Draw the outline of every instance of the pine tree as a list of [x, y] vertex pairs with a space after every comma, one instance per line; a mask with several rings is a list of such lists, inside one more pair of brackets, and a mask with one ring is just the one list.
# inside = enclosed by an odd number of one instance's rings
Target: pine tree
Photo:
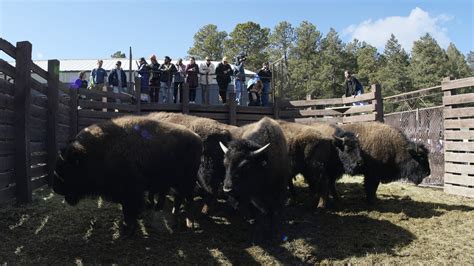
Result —
[[270, 28], [263, 28], [258, 24], [254, 22], [239, 23], [230, 34], [230, 38], [225, 40], [224, 44], [225, 48], [225, 53], [233, 58], [241, 53], [245, 53], [247, 56], [246, 68], [255, 71], [261, 68], [262, 63], [268, 60], [267, 48], [269, 43]]
[[276, 25], [273, 31], [270, 36], [270, 57], [275, 60], [279, 59], [283, 57], [288, 59], [288, 54], [291, 48], [293, 47], [295, 39], [295, 31], [291, 24], [287, 21], [283, 21]]
[[379, 56], [377, 52], [377, 48], [368, 44], [363, 43], [362, 47], [356, 52], [357, 58], [357, 64], [358, 68], [357, 73], [357, 77], [364, 87], [368, 87], [372, 84], [377, 83], [377, 77], [376, 72], [378, 68], [379, 62]]
[[448, 61], [449, 75], [457, 79], [467, 77], [471, 75], [472, 73], [470, 68], [465, 59], [464, 55], [462, 55], [453, 43], [450, 43], [450, 44], [447, 49], [446, 53], [448, 57]]
[[322, 39], [322, 58], [321, 65], [318, 77], [321, 82], [321, 88], [323, 97], [326, 98], [340, 97], [345, 93], [344, 84], [344, 70], [348, 65], [344, 57], [343, 50], [344, 46], [335, 29], [331, 28], [326, 37]]
[[448, 75], [448, 62], [446, 54], [431, 35], [427, 33], [426, 35], [420, 38], [420, 40], [414, 42], [412, 53], [412, 58], [410, 68], [410, 74], [412, 78], [414, 87], [416, 89], [420, 89], [439, 85], [442, 79]]
[[380, 61], [380, 67], [377, 73], [377, 78], [382, 88], [382, 92], [383, 96], [389, 96], [409, 91], [412, 89], [412, 83], [408, 68], [409, 64], [409, 59], [408, 55], [398, 42], [395, 36], [392, 34], [390, 39], [387, 42], [385, 46], [383, 57]]
[[291, 97], [297, 99], [304, 99], [307, 94], [311, 94], [316, 97], [322, 96], [320, 89], [321, 84], [318, 78], [318, 73], [321, 62], [320, 56], [321, 44], [321, 34], [313, 24], [307, 21], [303, 21], [295, 30], [295, 44], [290, 53], [289, 67], [291, 75], [291, 79], [293, 91], [291, 93]]
[[188, 56], [193, 56], [197, 59], [203, 60], [207, 55], [213, 60], [220, 60], [224, 55], [223, 51], [224, 49], [224, 41], [228, 34], [224, 31], [218, 31], [217, 26], [212, 24], [208, 24], [199, 29], [199, 30], [194, 36], [194, 43], [192, 47], [188, 51]]
[[467, 61], [469, 65], [472, 72], [472, 75], [474, 75], [474, 52], [472, 51], [470, 51], [467, 56]]
[[112, 57], [110, 58], [126, 58], [126, 57], [125, 53], [120, 52], [122, 51], [118, 51], [116, 52], [110, 56]]

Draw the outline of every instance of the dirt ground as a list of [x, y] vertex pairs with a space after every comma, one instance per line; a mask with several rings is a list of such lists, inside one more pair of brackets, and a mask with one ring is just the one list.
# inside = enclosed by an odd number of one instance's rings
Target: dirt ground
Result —
[[17, 264], [72, 264], [109, 263], [131, 264], [285, 264], [350, 263], [363, 264], [384, 263], [411, 264], [424, 263], [461, 264], [465, 265], [474, 263], [474, 199], [448, 195], [437, 189], [417, 187], [409, 184], [395, 183], [380, 186], [377, 194], [379, 199], [375, 206], [370, 207], [365, 204], [361, 178], [345, 177], [337, 186], [343, 197], [341, 202], [325, 212], [318, 212], [309, 205], [305, 185], [298, 181], [298, 197], [286, 210], [283, 227], [287, 241], [274, 245], [252, 245], [249, 241], [249, 225], [243, 222], [231, 223], [221, 211], [208, 218], [201, 217], [197, 220], [198, 228], [193, 231], [182, 230], [171, 233], [168, 228], [169, 215], [146, 211], [140, 224], [141, 229], [133, 238], [121, 236], [119, 228], [122, 217], [119, 205], [96, 199], [85, 200], [75, 207], [68, 206], [61, 197], [46, 189], [36, 191], [33, 203], [22, 206], [6, 205], [0, 207], [0, 263]]

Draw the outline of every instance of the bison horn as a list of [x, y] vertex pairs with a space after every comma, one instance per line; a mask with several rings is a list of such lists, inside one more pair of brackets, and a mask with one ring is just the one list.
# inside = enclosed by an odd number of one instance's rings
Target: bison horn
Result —
[[265, 150], [265, 149], [271, 144], [269, 143], [267, 144], [261, 148], [252, 152], [251, 155], [257, 155]]
[[224, 153], [227, 153], [229, 149], [221, 142], [219, 142], [220, 146]]
[[339, 141], [344, 142], [344, 138], [339, 137], [335, 135], [334, 134], [334, 138]]
[[59, 155], [59, 159], [62, 161], [65, 161], [64, 157], [63, 157], [61, 152], [59, 152], [58, 155]]

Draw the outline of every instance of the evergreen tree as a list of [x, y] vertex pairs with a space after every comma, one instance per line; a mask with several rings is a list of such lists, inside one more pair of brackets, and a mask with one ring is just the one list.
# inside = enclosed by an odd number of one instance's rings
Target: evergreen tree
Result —
[[467, 56], [467, 61], [469, 65], [472, 72], [472, 75], [474, 75], [474, 52], [472, 51], [470, 51]]
[[110, 56], [112, 57], [110, 58], [126, 58], [126, 57], [125, 53], [120, 52], [122, 51], [118, 51], [116, 52]]
[[442, 79], [448, 75], [448, 67], [446, 54], [431, 35], [427, 33], [426, 35], [420, 38], [420, 40], [414, 42], [412, 53], [412, 58], [410, 68], [410, 74], [412, 78], [414, 87], [416, 89], [420, 89], [435, 86], [440, 84]]
[[362, 47], [356, 52], [357, 58], [357, 64], [358, 68], [357, 73], [357, 77], [364, 87], [368, 87], [372, 84], [377, 83], [377, 77], [376, 73], [378, 68], [379, 62], [379, 56], [377, 52], [377, 48], [368, 44], [363, 43]]
[[273, 31], [270, 36], [270, 44], [271, 48], [270, 53], [270, 57], [275, 60], [279, 59], [283, 57], [288, 59], [288, 54], [291, 48], [293, 47], [295, 39], [295, 34], [294, 29], [290, 23], [286, 21], [283, 21], [276, 25]]
[[219, 61], [224, 55], [224, 41], [228, 34], [224, 31], [218, 31], [217, 26], [212, 24], [208, 24], [199, 29], [199, 30], [194, 36], [194, 43], [192, 47], [188, 51], [188, 56], [194, 56], [196, 59], [201, 60], [208, 56], [213, 60]]
[[313, 24], [307, 21], [303, 21], [295, 30], [295, 44], [290, 53], [289, 67], [291, 75], [292, 89], [293, 89], [290, 96], [295, 99], [305, 99], [306, 94], [311, 94], [316, 97], [319, 97], [323, 94], [316, 88], [320, 88], [321, 84], [317, 76], [321, 62], [320, 54], [321, 46], [321, 34]]
[[246, 68], [255, 71], [261, 68], [262, 63], [268, 60], [267, 48], [269, 43], [270, 28], [263, 28], [258, 24], [254, 22], [247, 22], [245, 23], [237, 24], [233, 31], [229, 34], [230, 38], [224, 41], [226, 55], [227, 54], [233, 59], [239, 54], [244, 52], [247, 56]]
[[460, 78], [469, 77], [472, 73], [470, 68], [465, 59], [464, 55], [462, 55], [453, 43], [450, 43], [450, 44], [447, 49], [446, 53], [448, 57], [448, 61], [449, 75], [457, 79]]
[[322, 39], [322, 58], [321, 65], [318, 77], [321, 83], [321, 87], [323, 97], [326, 98], [341, 97], [345, 93], [344, 84], [344, 71], [348, 64], [344, 55], [343, 50], [344, 46], [335, 29], [331, 28], [326, 37]]
[[386, 43], [383, 56], [381, 60], [379, 71], [377, 73], [378, 80], [381, 85], [383, 96], [389, 96], [409, 91], [412, 89], [412, 84], [408, 69], [409, 63], [409, 59], [408, 55], [398, 42], [395, 36], [392, 34], [390, 39]]
[[345, 59], [347, 65], [344, 67], [354, 73], [358, 73], [358, 61], [357, 59], [359, 50], [363, 47], [364, 44], [359, 41], [358, 39], [354, 39], [354, 40], [346, 45], [345, 46], [343, 51], [343, 55]]

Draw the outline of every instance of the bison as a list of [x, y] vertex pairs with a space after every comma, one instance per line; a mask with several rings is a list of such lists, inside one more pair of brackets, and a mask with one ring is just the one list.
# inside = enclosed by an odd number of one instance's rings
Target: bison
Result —
[[416, 184], [421, 183], [424, 178], [430, 175], [430, 167], [428, 159], [429, 150], [423, 144], [410, 141], [401, 131], [383, 123], [375, 122], [362, 123], [343, 125], [344, 130], [352, 132], [357, 135], [360, 144], [362, 157], [364, 161], [364, 165], [361, 172], [364, 176], [364, 185], [368, 203], [371, 204], [376, 200], [376, 191], [380, 182], [386, 183], [405, 178]]
[[[328, 180], [340, 177], [344, 172], [353, 173], [362, 164], [362, 160], [357, 140], [353, 134], [344, 131], [335, 126], [327, 124], [314, 124], [311, 126], [283, 121], [279, 121], [287, 140], [291, 165], [292, 177], [299, 173], [303, 175], [309, 186], [310, 194], [313, 195], [320, 192], [320, 199], [317, 208], [325, 208], [327, 201], [327, 194]], [[290, 190], [294, 194], [293, 184], [290, 178], [289, 184]]]
[[330, 161], [330, 165], [328, 165], [329, 190], [335, 200], [340, 199], [335, 187], [335, 181], [341, 178], [343, 174], [353, 175], [361, 172], [363, 161], [361, 154], [361, 150], [357, 136], [353, 133], [342, 129], [342, 128], [330, 123], [322, 122], [311, 122], [308, 124], [321, 133], [323, 137], [333, 139], [334, 147], [336, 147], [337, 155], [334, 159]]
[[222, 188], [222, 184], [225, 176], [225, 169], [223, 163], [224, 156], [219, 146], [219, 142], [226, 144], [231, 140], [231, 135], [230, 130], [237, 128], [229, 125], [223, 124], [211, 119], [175, 113], [159, 112], [161, 113], [151, 113], [147, 117], [159, 121], [171, 122], [185, 126], [200, 136], [203, 143], [203, 150], [200, 167], [198, 173], [198, 183], [197, 181], [198, 192], [203, 198], [205, 205], [201, 211], [206, 214], [209, 210], [209, 206], [213, 204]]
[[[223, 190], [231, 196], [236, 201], [238, 206], [247, 207], [255, 216], [255, 225], [253, 234], [253, 238], [263, 236], [268, 237], [268, 233], [274, 237], [279, 224], [279, 218], [284, 205], [289, 177], [289, 165], [287, 145], [284, 134], [277, 122], [266, 117], [257, 122], [244, 126], [239, 130], [233, 132], [235, 137], [239, 138], [230, 142], [228, 146], [220, 143], [221, 147], [225, 153], [224, 158], [224, 164], [226, 169]], [[265, 221], [270, 221], [269, 227], [264, 227]], [[259, 229], [268, 229], [268, 231], [259, 231]]]
[[60, 152], [55, 172], [53, 188], [56, 193], [64, 195], [67, 203], [74, 206], [83, 198], [87, 196], [101, 196], [108, 200], [121, 204], [123, 212], [126, 232], [133, 233], [137, 225], [137, 218], [144, 206], [144, 192], [147, 190], [159, 192], [160, 196], [159, 205], [163, 206], [165, 195], [171, 188], [175, 193], [174, 214], [186, 198], [187, 220], [187, 225], [191, 227], [193, 194], [202, 150], [202, 142], [198, 135], [182, 126], [164, 122], [158, 122], [144, 117], [126, 116], [95, 124], [81, 130], [70, 144]]

